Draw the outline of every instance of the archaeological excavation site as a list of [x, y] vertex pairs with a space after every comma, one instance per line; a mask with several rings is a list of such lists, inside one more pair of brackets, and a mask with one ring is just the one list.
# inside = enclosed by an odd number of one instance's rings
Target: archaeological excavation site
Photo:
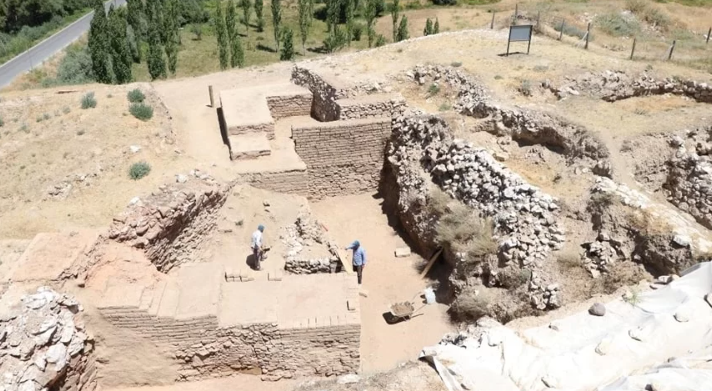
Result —
[[[0, 139], [0, 158], [5, 160], [0, 208], [0, 391], [375, 390], [379, 391], [712, 390], [712, 85], [709, 74], [666, 63], [628, 62], [537, 35], [531, 55], [498, 56], [507, 31], [469, 30], [418, 38], [366, 51], [129, 86], [93, 86], [9, 92], [0, 102], [4, 118], [31, 116], [45, 106], [58, 111], [67, 99], [77, 101], [88, 91], [97, 91], [100, 107], [46, 120], [46, 131], [20, 132]], [[137, 121], [113, 103], [137, 87], [156, 108], [151, 122]], [[125, 177], [130, 164], [148, 162], [152, 171], [143, 179]], [[259, 263], [252, 239], [263, 228]], [[360, 283], [355, 263], [365, 262]], [[349, 247], [357, 240], [366, 257]]]

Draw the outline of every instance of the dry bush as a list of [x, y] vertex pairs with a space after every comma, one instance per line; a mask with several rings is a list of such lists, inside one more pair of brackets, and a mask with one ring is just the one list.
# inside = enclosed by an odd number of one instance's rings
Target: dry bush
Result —
[[428, 191], [427, 206], [429, 211], [433, 214], [438, 217], [445, 215], [448, 211], [448, 206], [455, 200], [451, 197], [440, 189], [434, 186]]
[[504, 288], [511, 290], [515, 290], [520, 287], [527, 283], [531, 279], [532, 275], [531, 270], [525, 269], [511, 268], [507, 268], [502, 271], [497, 275], [500, 283]]
[[483, 316], [488, 315], [490, 310], [490, 301], [489, 296], [484, 289], [477, 290], [473, 287], [470, 286], [465, 288], [457, 297], [450, 307], [449, 312], [452, 317], [457, 321], [475, 321]]
[[593, 194], [590, 199], [589, 204], [589, 209], [599, 210], [603, 210], [608, 208], [621, 201], [613, 193], [605, 192], [599, 192]]
[[559, 254], [556, 259], [559, 266], [562, 272], [567, 272], [584, 267], [584, 263], [578, 253], [571, 251], [567, 251]]
[[436, 240], [442, 245], [447, 246], [454, 251], [465, 253], [470, 257], [481, 257], [485, 255], [495, 253], [498, 247], [497, 243], [493, 238], [493, 225], [490, 219], [486, 219], [482, 218], [470, 208], [459, 202], [457, 202], [448, 207], [446, 213], [440, 217], [436, 230]]
[[669, 234], [674, 231], [673, 230], [669, 223], [652, 215], [650, 211], [643, 209], [634, 209], [636, 210], [629, 211], [626, 216], [632, 230], [636, 231], [643, 236], [649, 236]]

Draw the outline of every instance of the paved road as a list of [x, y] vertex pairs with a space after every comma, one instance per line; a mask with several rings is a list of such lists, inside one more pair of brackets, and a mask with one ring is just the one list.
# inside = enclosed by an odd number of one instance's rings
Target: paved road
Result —
[[[89, 30], [90, 25], [94, 12], [92, 11], [62, 30], [0, 66], [0, 88], [8, 85], [18, 76], [38, 66], [79, 38], [83, 34]], [[125, 4], [125, 0], [111, 0], [106, 2], [107, 11], [111, 4], [118, 6]]]

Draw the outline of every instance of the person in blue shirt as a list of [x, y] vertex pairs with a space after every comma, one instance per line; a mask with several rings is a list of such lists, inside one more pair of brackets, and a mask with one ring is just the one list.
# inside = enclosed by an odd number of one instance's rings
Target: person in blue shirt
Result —
[[345, 250], [353, 250], [352, 262], [353, 266], [353, 271], [357, 272], [358, 282], [359, 286], [362, 282], [363, 269], [366, 267], [366, 255], [365, 251], [358, 240], [354, 240]]

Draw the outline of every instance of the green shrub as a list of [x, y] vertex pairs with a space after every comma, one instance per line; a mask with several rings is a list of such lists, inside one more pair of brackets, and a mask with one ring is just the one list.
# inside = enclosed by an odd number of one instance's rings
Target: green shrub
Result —
[[453, 67], [460, 67], [462, 66], [462, 62], [456, 61], [457, 62], [452, 62], [450, 65]]
[[597, 16], [594, 21], [597, 26], [605, 32], [613, 36], [633, 36], [641, 31], [641, 27], [637, 20], [631, 18], [629, 19], [618, 13], [609, 13], [603, 15]]
[[[581, 29], [577, 26], [564, 23], [563, 30], [563, 34], [570, 36], [574, 36], [579, 38], [583, 38], [586, 33], [586, 30]], [[562, 27], [561, 23], [557, 22], [554, 26], [555, 31], [560, 32]], [[589, 37], [589, 40], [592, 40], [592, 37]]]
[[381, 34], [379, 34], [376, 39], [375, 43], [375, 47], [380, 47], [386, 45], [387, 42], [385, 36]]
[[144, 102], [145, 98], [145, 96], [141, 90], [137, 88], [128, 92], [127, 97], [130, 103], [139, 103]]
[[70, 113], [71, 109], [67, 106], [65, 106], [62, 111], [63, 111], [64, 114], [66, 114]]
[[134, 117], [143, 121], [147, 121], [152, 118], [153, 114], [153, 108], [145, 103], [132, 103], [129, 109], [130, 112]]
[[2, 117], [0, 117], [0, 127], [3, 127], [4, 125], [4, 121]]
[[356, 24], [354, 25], [352, 33], [352, 40], [355, 41], [360, 41], [361, 39], [364, 28], [365, 27], [361, 24]]
[[50, 84], [69, 84], [69, 85], [90, 83], [94, 81], [91, 58], [87, 45], [79, 46], [72, 45], [67, 50], [66, 54], [62, 59], [58, 67], [56, 79]]
[[428, 89], [428, 95], [431, 96], [437, 95], [440, 92], [440, 88], [438, 84], [434, 83], [430, 85]]
[[95, 98], [94, 92], [89, 92], [82, 97], [81, 104], [81, 108], [84, 109], [95, 108], [97, 105], [97, 101]]
[[457, 4], [457, 0], [432, 0], [433, 4], [436, 5], [455, 5]]
[[671, 20], [664, 12], [657, 8], [651, 7], [644, 13], [643, 18], [648, 23], [665, 31], [669, 28], [671, 24]]
[[151, 167], [146, 161], [141, 161], [136, 163], [132, 164], [129, 170], [129, 177], [134, 180], [138, 180], [148, 175], [151, 171]]

